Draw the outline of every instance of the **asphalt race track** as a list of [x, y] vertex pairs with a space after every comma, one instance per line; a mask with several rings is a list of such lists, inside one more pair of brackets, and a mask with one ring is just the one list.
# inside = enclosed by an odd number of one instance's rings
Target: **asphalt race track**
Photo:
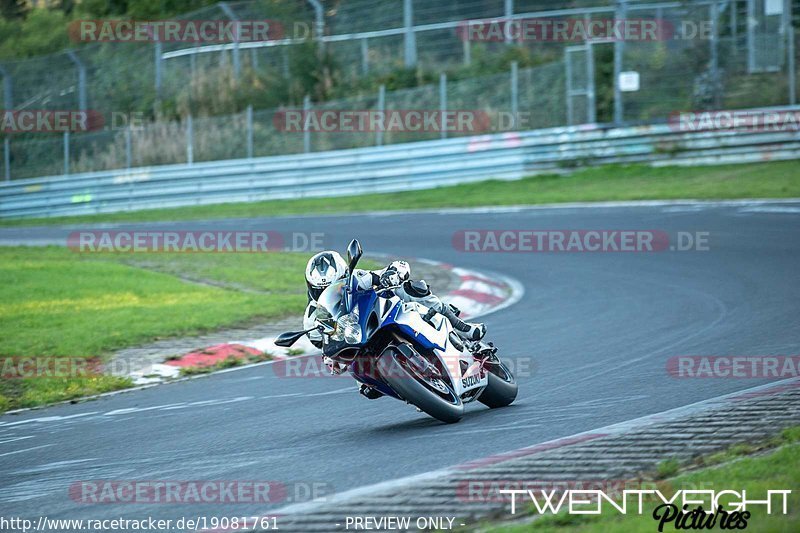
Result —
[[[526, 293], [519, 303], [485, 317], [489, 332], [505, 359], [535, 361], [535, 372], [520, 378], [520, 397], [511, 407], [491, 412], [481, 405], [471, 405], [461, 423], [445, 426], [399, 402], [387, 399], [369, 401], [359, 396], [351, 379], [289, 379], [277, 377], [269, 364], [85, 402], [0, 417], [0, 507], [20, 517], [79, 518], [218, 516], [265, 514], [269, 505], [78, 504], [69, 498], [69, 485], [82, 480], [274, 480], [279, 482], [320, 483], [337, 492], [420, 473], [654, 413], [765, 383], [757, 379], [675, 379], [665, 370], [668, 358], [680, 355], [789, 355], [798, 353], [800, 296], [800, 202], [761, 204], [656, 205], [329, 216], [305, 218], [294, 217], [139, 225], [164, 229], [259, 229], [286, 232], [325, 232], [325, 242], [342, 250], [357, 235], [365, 250], [432, 259], [506, 275], [523, 283]], [[622, 229], [707, 232], [710, 250], [639, 253], [463, 253], [453, 248], [453, 233], [472, 229]], [[62, 242], [72, 228], [0, 228], [0, 244]]]

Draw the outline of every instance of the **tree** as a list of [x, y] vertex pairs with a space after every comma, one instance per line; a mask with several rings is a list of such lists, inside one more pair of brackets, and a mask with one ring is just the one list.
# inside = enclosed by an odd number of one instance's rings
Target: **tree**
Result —
[[24, 0], [0, 0], [0, 15], [7, 20], [19, 20], [24, 18], [27, 12], [27, 7], [25, 4]]

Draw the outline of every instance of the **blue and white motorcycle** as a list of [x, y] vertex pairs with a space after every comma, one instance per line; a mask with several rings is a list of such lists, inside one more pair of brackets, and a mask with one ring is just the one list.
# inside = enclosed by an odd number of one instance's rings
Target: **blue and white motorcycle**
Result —
[[309, 331], [317, 328], [323, 336], [323, 354], [346, 368], [356, 380], [377, 392], [409, 403], [433, 417], [447, 423], [459, 422], [464, 413], [464, 404], [477, 400], [491, 408], [506, 407], [516, 399], [518, 388], [514, 377], [508, 368], [496, 355], [497, 349], [490, 343], [465, 341], [458, 337], [445, 317], [416, 302], [404, 302], [392, 292], [398, 287], [375, 287], [361, 289], [352, 274], [362, 254], [362, 248], [356, 239], [346, 249], [350, 275], [325, 289], [318, 300], [317, 319], [314, 328], [303, 331], [282, 333], [276, 341], [276, 345], [288, 347]]

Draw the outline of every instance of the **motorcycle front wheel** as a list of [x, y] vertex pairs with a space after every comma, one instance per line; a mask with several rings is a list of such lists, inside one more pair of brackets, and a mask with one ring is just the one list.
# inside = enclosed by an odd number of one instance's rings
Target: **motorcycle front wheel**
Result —
[[429, 415], [445, 423], [456, 423], [464, 416], [464, 406], [461, 400], [447, 384], [440, 379], [427, 377], [419, 373], [415, 365], [399, 350], [393, 345], [384, 350], [378, 359], [378, 368], [382, 377], [392, 389], [404, 399]]
[[478, 398], [478, 401], [491, 408], [496, 408], [508, 406], [516, 399], [518, 392], [518, 385], [513, 375], [503, 362], [498, 362], [486, 366], [488, 373], [488, 385]]

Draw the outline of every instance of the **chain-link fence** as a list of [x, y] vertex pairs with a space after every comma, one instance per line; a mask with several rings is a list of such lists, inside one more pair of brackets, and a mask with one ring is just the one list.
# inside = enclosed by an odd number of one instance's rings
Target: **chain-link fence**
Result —
[[[495, 131], [510, 131], [594, 122], [624, 124], [663, 120], [676, 111], [744, 108], [796, 104], [798, 38], [791, 20], [800, 0], [615, 0], [611, 1], [479, 0], [432, 2], [422, 0], [256, 1], [218, 4], [180, 17], [184, 20], [277, 20], [283, 38], [266, 42], [208, 44], [183, 42], [95, 43], [67, 52], [31, 60], [1, 63], [3, 109], [93, 109], [123, 113], [157, 107], [164, 99], [183, 107], [184, 120], [123, 127], [111, 124], [101, 131], [58, 135], [8, 133], [3, 139], [3, 171], [6, 179], [373, 146]], [[293, 77], [309, 75], [292, 64], [292, 53], [312, 38], [335, 62], [338, 83], [383, 73], [387, 78], [370, 77], [375, 83], [358, 85], [348, 97], [298, 106], [304, 120], [329, 112], [340, 117], [349, 112], [468, 111], [489, 116], [489, 128], [442, 131], [438, 129], [373, 128], [299, 131], [281, 127], [287, 109], [259, 105], [259, 93], [232, 108], [250, 107], [242, 113], [190, 118], [193, 100], [204, 94], [228, 95], [240, 76], [259, 72], [293, 82]], [[621, 22], [622, 26], [652, 22], [657, 37], [579, 34], [576, 29]], [[387, 90], [399, 68], [429, 81], [413, 88]], [[487, 66], [510, 65], [496, 73], [481, 73]], [[567, 30], [560, 34], [554, 29], [563, 21]]]

